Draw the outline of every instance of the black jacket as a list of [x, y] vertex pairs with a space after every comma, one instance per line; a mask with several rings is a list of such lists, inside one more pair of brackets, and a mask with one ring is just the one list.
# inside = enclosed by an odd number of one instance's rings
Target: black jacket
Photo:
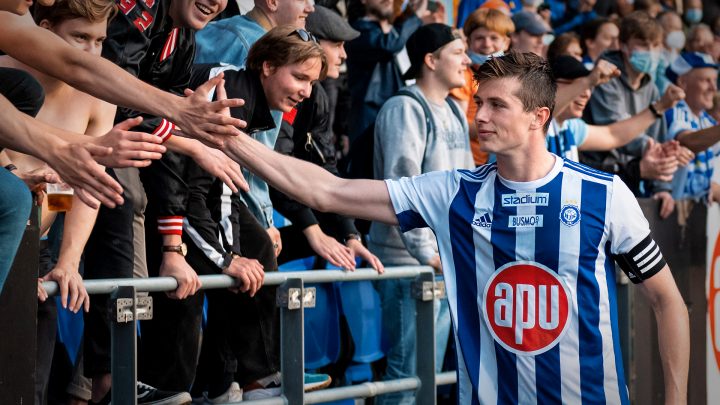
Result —
[[[242, 204], [238, 194], [233, 192], [221, 181], [189, 160], [187, 166], [189, 193], [187, 209], [187, 223], [184, 227], [185, 240], [194, 244], [201, 250], [207, 259], [220, 269], [230, 263], [230, 253], [242, 254], [239, 237], [241, 230], [238, 223], [238, 212]], [[247, 121], [245, 132], [252, 133], [269, 129], [274, 127], [274, 120], [270, 113], [261, 83], [257, 74], [249, 71], [229, 69], [225, 71], [225, 85], [228, 97], [245, 99], [245, 105], [231, 109], [232, 116]], [[196, 88], [215, 75], [216, 65], [197, 65], [192, 76], [190, 86]]]
[[[285, 115], [275, 147], [276, 151], [319, 165], [334, 175], [339, 176], [337, 164], [334, 134], [328, 124], [329, 108], [328, 97], [324, 89], [319, 83], [315, 83], [310, 97], [297, 106], [295, 112]], [[271, 187], [270, 194], [275, 209], [301, 229], [319, 223], [318, 218], [319, 214], [308, 207], [292, 199], [283, 193]], [[358, 233], [352, 219], [335, 214], [321, 215], [324, 229], [334, 229], [335, 237], [341, 240], [351, 233]]]
[[[187, 28], [173, 28], [173, 23], [168, 13], [171, 0], [139, 1], [131, 0], [119, 3], [119, 15], [113, 19], [108, 28], [108, 35], [103, 45], [103, 57], [107, 58], [141, 80], [160, 89], [181, 95], [188, 86], [192, 70], [195, 49], [194, 30]], [[160, 217], [185, 216], [188, 192], [183, 176], [185, 162], [190, 159], [172, 152], [166, 152], [161, 159], [141, 171], [141, 177], [149, 200], [148, 214]], [[142, 115], [145, 119], [135, 130], [156, 134], [164, 138], [169, 137], [172, 124], [163, 119], [126, 108], [119, 106], [115, 122]]]

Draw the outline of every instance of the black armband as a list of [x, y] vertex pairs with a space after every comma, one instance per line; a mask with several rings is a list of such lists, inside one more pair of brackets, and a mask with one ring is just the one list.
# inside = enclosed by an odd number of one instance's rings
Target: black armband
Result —
[[645, 239], [644, 239], [628, 252], [623, 254], [613, 255], [614, 259], [632, 282], [636, 284], [648, 279], [660, 271], [666, 264], [659, 247], [649, 234]]

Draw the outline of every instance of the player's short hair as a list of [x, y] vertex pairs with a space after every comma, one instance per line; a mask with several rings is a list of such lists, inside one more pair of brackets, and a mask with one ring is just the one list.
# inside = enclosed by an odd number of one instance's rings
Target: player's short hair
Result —
[[52, 6], [43, 6], [38, 3], [35, 8], [32, 16], [37, 24], [46, 19], [50, 24], [55, 25], [71, 19], [84, 18], [92, 22], [109, 21], [113, 19], [117, 13], [118, 8], [114, 0], [56, 0]]
[[619, 40], [621, 43], [626, 44], [633, 38], [649, 42], [653, 44], [660, 44], [663, 37], [663, 30], [659, 23], [647, 13], [642, 11], [636, 11], [623, 18], [620, 25]]
[[313, 36], [302, 30], [290, 25], [282, 25], [274, 28], [264, 35], [250, 48], [247, 59], [246, 66], [248, 70], [259, 72], [263, 69], [263, 63], [267, 62], [272, 67], [279, 67], [303, 62], [318, 57], [322, 64], [320, 78], [325, 78], [327, 71], [327, 61], [324, 52]]
[[[551, 68], [545, 59], [532, 53], [511, 52], [503, 56], [490, 59], [475, 71], [474, 78], [478, 83], [490, 80], [509, 78], [516, 78], [520, 83], [519, 89], [515, 95], [520, 99], [526, 112], [543, 107], [549, 108], [551, 118], [554, 110], [557, 86]], [[543, 131], [547, 132], [551, 119], [550, 117], [545, 124]]]
[[469, 38], [472, 32], [479, 28], [484, 28], [490, 31], [496, 32], [501, 35], [508, 36], [515, 32], [515, 26], [511, 18], [501, 11], [500, 10], [483, 8], [477, 10], [470, 15], [465, 22], [463, 29], [465, 36]]

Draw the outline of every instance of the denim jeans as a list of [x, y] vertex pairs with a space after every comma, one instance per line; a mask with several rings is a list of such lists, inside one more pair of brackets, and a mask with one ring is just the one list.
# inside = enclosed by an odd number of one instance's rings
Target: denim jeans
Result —
[[0, 289], [1, 293], [5, 281], [8, 275], [21, 240], [30, 214], [32, 201], [29, 190], [23, 182], [16, 176], [3, 168], [0, 168]]
[[[415, 300], [411, 294], [412, 279], [399, 279], [395, 280], [384, 280], [378, 283], [377, 287], [382, 303], [383, 331], [389, 342], [389, 348], [387, 352], [387, 367], [383, 380], [390, 380], [409, 377], [416, 375], [416, 323]], [[447, 299], [434, 300], [436, 356], [436, 371], [441, 369], [448, 340], [451, 323], [448, 308]], [[375, 404], [380, 405], [415, 404], [415, 396], [413, 392], [407, 391], [379, 396]]]

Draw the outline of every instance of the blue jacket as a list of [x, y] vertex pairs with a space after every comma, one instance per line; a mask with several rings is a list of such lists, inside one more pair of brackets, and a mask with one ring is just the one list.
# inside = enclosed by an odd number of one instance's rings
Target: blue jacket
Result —
[[413, 15], [397, 25], [387, 34], [383, 32], [378, 22], [362, 18], [354, 21], [350, 24], [361, 33], [356, 39], [346, 44], [347, 55], [348, 81], [350, 87], [351, 107], [348, 119], [348, 129], [350, 140], [353, 141], [369, 127], [374, 121], [380, 108], [386, 100], [395, 94], [404, 84], [395, 61], [395, 55], [402, 51], [408, 38], [422, 23], [420, 19]]

